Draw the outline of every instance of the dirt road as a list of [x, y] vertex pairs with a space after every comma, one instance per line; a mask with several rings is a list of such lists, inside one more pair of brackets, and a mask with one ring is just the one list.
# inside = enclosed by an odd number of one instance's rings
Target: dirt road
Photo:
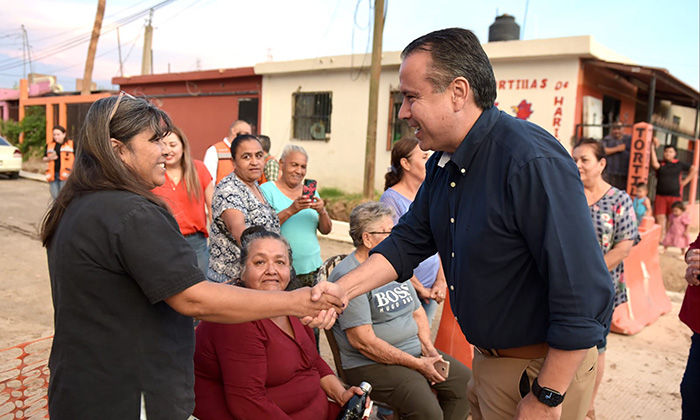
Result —
[[[23, 179], [15, 180], [0, 178], [0, 349], [52, 334], [53, 314], [45, 250], [41, 247], [36, 231], [49, 201], [48, 184]], [[677, 318], [682, 294], [670, 292], [674, 310], [635, 336], [610, 335], [608, 342], [607, 369], [597, 403], [598, 420], [645, 419], [660, 420], [680, 418], [680, 403], [679, 386], [690, 343], [690, 332]], [[678, 291], [684, 290], [681, 272], [683, 265], [676, 257], [679, 251], [670, 251], [668, 255], [660, 256], [666, 289]], [[345, 243], [322, 241], [323, 257], [350, 251], [352, 247]], [[332, 367], [332, 357], [322, 337], [322, 354]], [[435, 326], [439, 323], [441, 308], [436, 317]]]
[[51, 335], [53, 330], [53, 311], [45, 252], [38, 239], [37, 230], [50, 198], [47, 184], [23, 179], [15, 180], [0, 177], [0, 349], [41, 337]]

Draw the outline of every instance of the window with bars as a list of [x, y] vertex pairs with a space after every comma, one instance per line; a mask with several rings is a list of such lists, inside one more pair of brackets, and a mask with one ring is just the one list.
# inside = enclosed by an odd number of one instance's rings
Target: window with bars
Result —
[[391, 94], [390, 113], [389, 120], [390, 124], [388, 132], [389, 136], [387, 143], [387, 150], [391, 150], [393, 144], [402, 138], [415, 136], [413, 128], [412, 130], [406, 121], [400, 119], [398, 115], [403, 101], [403, 94], [399, 91], [392, 91]]
[[293, 138], [299, 140], [320, 140], [325, 141], [330, 139], [331, 127], [332, 99], [332, 92], [298, 92], [293, 94], [293, 102], [294, 106], [293, 115]]

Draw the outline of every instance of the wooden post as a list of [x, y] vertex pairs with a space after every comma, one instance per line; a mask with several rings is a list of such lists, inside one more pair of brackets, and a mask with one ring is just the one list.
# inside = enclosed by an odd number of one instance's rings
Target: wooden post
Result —
[[93, 29], [85, 66], [84, 77], [83, 77], [81, 93], [83, 95], [88, 95], [91, 93], [92, 75], [98, 39], [99, 39], [105, 8], [105, 4], [106, 0], [98, 0], [98, 6]]
[[384, 19], [384, 0], [375, 0], [374, 9], [375, 9], [372, 57], [370, 75], [370, 84], [366, 148], [364, 181], [363, 194], [364, 198], [373, 198], [374, 192], [377, 124], [378, 102], [378, 96], [381, 67], [382, 39]]

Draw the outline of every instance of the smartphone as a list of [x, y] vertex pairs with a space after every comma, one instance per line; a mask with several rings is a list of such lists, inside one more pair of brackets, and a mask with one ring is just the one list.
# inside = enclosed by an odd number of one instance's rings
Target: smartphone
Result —
[[435, 368], [442, 377], [447, 378], [449, 374], [450, 362], [448, 361], [443, 360], [439, 360], [435, 362], [434, 366]]
[[314, 196], [317, 188], [317, 181], [313, 179], [305, 179], [304, 182], [302, 195], [312, 200]]

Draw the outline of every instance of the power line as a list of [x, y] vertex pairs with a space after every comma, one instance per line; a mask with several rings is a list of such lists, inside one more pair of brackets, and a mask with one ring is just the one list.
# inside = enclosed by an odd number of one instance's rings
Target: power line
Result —
[[[40, 61], [83, 44], [91, 39], [92, 33], [86, 33], [70, 39], [43, 50], [35, 56], [34, 61]], [[141, 11], [120, 19], [104, 27], [99, 35], [103, 35], [113, 31], [119, 26], [123, 26], [132, 22], [142, 17], [150, 12], [150, 10], [157, 10], [177, 0], [163, 0], [155, 5]], [[17, 58], [6, 59], [0, 62], [0, 71], [10, 69], [21, 66], [23, 62], [18, 62]]]
[[202, 0], [194, 0], [193, 2], [181, 10], [163, 21], [159, 23], [159, 26], [164, 24], [172, 20], [201, 1]]

